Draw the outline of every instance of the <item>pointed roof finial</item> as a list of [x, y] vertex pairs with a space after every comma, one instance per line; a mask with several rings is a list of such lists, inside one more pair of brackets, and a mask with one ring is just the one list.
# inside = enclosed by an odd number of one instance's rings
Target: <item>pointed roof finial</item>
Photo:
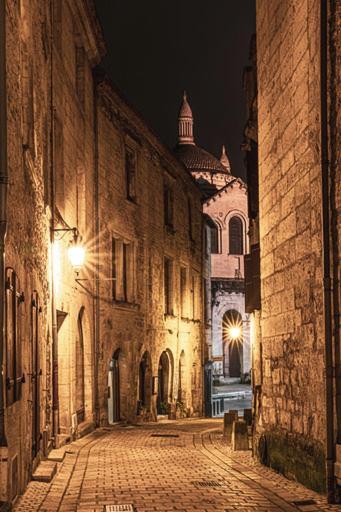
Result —
[[225, 146], [223, 144], [222, 148], [222, 152], [221, 156], [220, 161], [224, 168], [230, 173], [231, 173], [231, 168], [229, 160], [227, 155], [226, 152]]
[[187, 94], [184, 89], [183, 95], [183, 99], [181, 107], [179, 112], [178, 123], [178, 144], [189, 144], [194, 145], [193, 128], [193, 116], [192, 111], [187, 99]]

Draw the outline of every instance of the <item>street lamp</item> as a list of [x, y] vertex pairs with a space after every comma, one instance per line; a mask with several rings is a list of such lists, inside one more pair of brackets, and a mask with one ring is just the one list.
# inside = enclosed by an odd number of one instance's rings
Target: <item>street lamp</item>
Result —
[[69, 246], [68, 251], [68, 257], [71, 264], [77, 275], [83, 266], [85, 261], [86, 251], [84, 246], [82, 245], [80, 235], [79, 237], [78, 231], [74, 231], [74, 236]]
[[56, 228], [51, 231], [55, 232], [59, 232], [64, 233], [61, 237], [62, 239], [66, 232], [72, 232], [73, 236], [68, 248], [68, 258], [70, 263], [72, 267], [75, 271], [77, 275], [83, 266], [85, 262], [86, 253], [86, 249], [82, 243], [82, 240], [78, 230], [75, 226], [74, 228]]

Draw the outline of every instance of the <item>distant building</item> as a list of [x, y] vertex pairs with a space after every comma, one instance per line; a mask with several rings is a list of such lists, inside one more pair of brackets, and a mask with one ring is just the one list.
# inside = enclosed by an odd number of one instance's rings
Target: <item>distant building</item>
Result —
[[207, 351], [208, 358], [213, 362], [213, 378], [227, 381], [244, 379], [250, 371], [251, 365], [250, 347], [249, 316], [245, 311], [244, 276], [244, 255], [249, 251], [247, 201], [247, 187], [241, 179], [232, 175], [229, 161], [223, 146], [220, 160], [195, 144], [193, 130], [193, 115], [185, 93], [179, 113], [177, 154], [199, 185], [202, 192], [203, 212], [210, 220], [210, 274], [209, 293], [206, 293], [206, 301], [209, 301], [210, 317], [211, 321], [210, 334], [206, 333]]

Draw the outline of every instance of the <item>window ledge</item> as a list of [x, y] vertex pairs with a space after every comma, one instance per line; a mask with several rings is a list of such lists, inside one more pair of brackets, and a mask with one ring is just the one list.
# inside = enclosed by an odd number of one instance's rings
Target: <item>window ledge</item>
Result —
[[127, 310], [136, 311], [140, 309], [140, 307], [138, 304], [134, 303], [130, 303], [122, 301], [114, 300], [113, 299], [112, 304], [116, 309], [120, 309]]
[[175, 235], [176, 231], [173, 226], [169, 225], [165, 225], [165, 229], [167, 232], [167, 233], [171, 235]]
[[173, 319], [177, 318], [177, 316], [173, 314], [167, 313], [165, 313], [164, 316], [165, 320], [168, 319]]

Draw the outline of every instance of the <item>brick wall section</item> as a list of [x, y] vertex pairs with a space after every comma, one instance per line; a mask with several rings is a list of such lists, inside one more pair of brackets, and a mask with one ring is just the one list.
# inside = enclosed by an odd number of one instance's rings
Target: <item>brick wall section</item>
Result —
[[[157, 378], [160, 358], [163, 351], [167, 351], [171, 362], [169, 402], [174, 405], [180, 399], [179, 382], [181, 352], [185, 365], [185, 379], [181, 386], [181, 400], [190, 414], [202, 414], [202, 372], [201, 368], [202, 348], [202, 270], [201, 251], [202, 223], [200, 193], [192, 178], [182, 166], [148, 129], [144, 123], [111, 87], [106, 81], [99, 85], [98, 121], [99, 159], [99, 179], [100, 255], [100, 275], [104, 278], [112, 276], [111, 241], [113, 236], [134, 243], [136, 252], [136, 296], [133, 305], [115, 303], [112, 299], [112, 282], [103, 280], [100, 285], [100, 304], [99, 399], [101, 424], [108, 424], [108, 372], [110, 360], [115, 352], [119, 354], [121, 409], [121, 418], [130, 421], [136, 421], [139, 381], [139, 365], [143, 354], [147, 351], [151, 358], [151, 375]], [[195, 301], [197, 305], [196, 318], [181, 319], [180, 302], [180, 267], [186, 267], [189, 276], [196, 275]], [[136, 182], [136, 202], [127, 200], [125, 172], [125, 144], [135, 148], [137, 157]], [[173, 316], [165, 316], [163, 296], [164, 256], [173, 261]], [[165, 182], [171, 183], [174, 195], [174, 233], [164, 227], [163, 187]], [[156, 418], [157, 388], [155, 390], [146, 418]], [[193, 242], [189, 239], [188, 216], [188, 198], [191, 202]], [[187, 282], [187, 302], [190, 301], [191, 281]]]
[[306, 484], [323, 490], [323, 446], [325, 439], [324, 349], [321, 254], [322, 248], [321, 219], [320, 136], [319, 115], [319, 2], [315, 0], [287, 1], [274, 0], [270, 2], [257, 1], [257, 42], [260, 221], [262, 314], [261, 318], [263, 371], [261, 407], [258, 413], [257, 433], [274, 431], [282, 440], [289, 434], [296, 444], [292, 463], [289, 462], [289, 449], [273, 455], [276, 467], [303, 479], [299, 458], [305, 454], [315, 468], [306, 478]]

